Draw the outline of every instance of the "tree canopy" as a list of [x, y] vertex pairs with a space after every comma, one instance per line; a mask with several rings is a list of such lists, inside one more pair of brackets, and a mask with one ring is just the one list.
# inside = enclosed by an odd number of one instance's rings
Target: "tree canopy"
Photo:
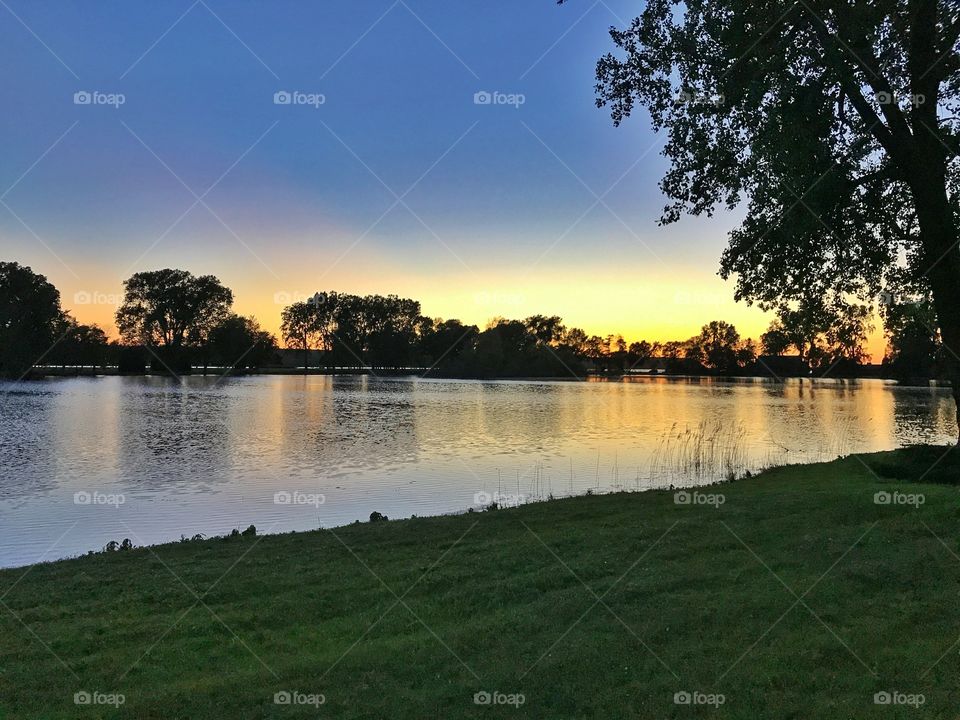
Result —
[[122, 338], [129, 343], [141, 343], [149, 347], [179, 348], [199, 345], [206, 341], [209, 331], [228, 317], [233, 301], [233, 293], [212, 275], [198, 277], [185, 270], [164, 269], [137, 273], [124, 282], [124, 300], [116, 312], [116, 322]]
[[46, 278], [15, 262], [0, 262], [0, 375], [18, 377], [27, 372], [50, 352], [61, 337], [62, 323], [64, 316], [61, 309], [59, 292]]

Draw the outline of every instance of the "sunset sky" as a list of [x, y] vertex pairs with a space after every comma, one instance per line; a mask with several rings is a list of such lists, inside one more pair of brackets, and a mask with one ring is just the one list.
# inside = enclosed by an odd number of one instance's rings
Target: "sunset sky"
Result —
[[[235, 2], [179, 0], [161, 3], [43, 3], [5, 0], [0, 27], [4, 142], [0, 148], [0, 226], [4, 259], [19, 261], [46, 275], [61, 290], [65, 306], [82, 322], [98, 322], [114, 334], [112, 315], [125, 278], [135, 271], [172, 267], [218, 276], [236, 295], [235, 309], [276, 332], [282, 305], [320, 290], [404, 295], [421, 300], [425, 314], [484, 325], [491, 317], [555, 314], [593, 334], [622, 333], [628, 340], [686, 338], [711, 318], [733, 321], [744, 335], [759, 336], [770, 318], [733, 301], [733, 285], [716, 277], [719, 256], [739, 215], [721, 212], [713, 220], [689, 218], [663, 229], [656, 223], [665, 200], [656, 186], [666, 165], [643, 109], [618, 130], [593, 101], [596, 57], [612, 48], [607, 28], [625, 23], [637, 12], [637, 1], [577, 0], [559, 7], [551, 0], [446, 3], [415, 0], [344, 2]], [[277, 92], [299, 93], [290, 104], [275, 104]], [[476, 103], [476, 93], [502, 94], [489, 104]], [[869, 349], [882, 354], [879, 338]]]

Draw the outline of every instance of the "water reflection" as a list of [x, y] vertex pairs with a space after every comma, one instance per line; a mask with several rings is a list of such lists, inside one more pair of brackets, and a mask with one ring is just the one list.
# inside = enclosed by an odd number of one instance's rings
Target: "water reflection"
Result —
[[[850, 452], [885, 449], [916, 442], [950, 442], [955, 436], [952, 401], [946, 389], [902, 388], [878, 381], [758, 380], [720, 382], [705, 378], [640, 378], [625, 382], [489, 382], [308, 376], [266, 376], [241, 378], [124, 378], [68, 379], [1, 386], [0, 421], [0, 565], [32, 562], [49, 549], [51, 558], [102, 546], [107, 540], [129, 537], [138, 543], [176, 539], [180, 534], [221, 533], [250, 524], [273, 531], [329, 526], [366, 518], [373, 509], [394, 516], [448, 512], [468, 508], [479, 492], [545, 496], [614, 488], [637, 489], [718, 479], [733, 465], [739, 470], [784, 463], [827, 459]], [[124, 504], [110, 508], [75, 504], [73, 494], [92, 490], [124, 495]], [[308, 492], [326, 501], [303, 507], [275, 502], [277, 493]]]

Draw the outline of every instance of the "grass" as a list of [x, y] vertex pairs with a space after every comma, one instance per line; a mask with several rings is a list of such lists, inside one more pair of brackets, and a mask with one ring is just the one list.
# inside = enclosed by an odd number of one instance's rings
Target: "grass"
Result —
[[[676, 504], [671, 491], [591, 496], [481, 513], [350, 526], [332, 531], [187, 542], [99, 555], [0, 572], [0, 718], [427, 718], [862, 718], [955, 717], [960, 703], [960, 545], [960, 491], [952, 484], [913, 483], [946, 448], [916, 449], [771, 470], [756, 477], [697, 491], [724, 495], [722, 505]], [[124, 705], [75, 705], [74, 694], [80, 691], [123, 694]], [[476, 705], [473, 696], [482, 691], [524, 695], [523, 705]], [[324, 695], [323, 705], [276, 705], [275, 692]], [[675, 704], [678, 691], [723, 696], [722, 706]], [[922, 706], [874, 704], [878, 692], [899, 692], [901, 700], [924, 698]], [[874, 503], [878, 491], [914, 499], [915, 505]], [[936, 467], [960, 468], [954, 453]]]

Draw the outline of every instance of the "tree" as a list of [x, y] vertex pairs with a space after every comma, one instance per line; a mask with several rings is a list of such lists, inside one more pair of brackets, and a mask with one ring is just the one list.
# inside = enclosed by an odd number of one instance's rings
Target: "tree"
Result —
[[635, 357], [637, 362], [642, 362], [650, 358], [653, 354], [653, 345], [649, 342], [645, 340], [630, 343], [628, 350], [631, 355]]
[[960, 426], [960, 270], [958, 242], [960, 188], [960, 9], [951, 0], [848, 0], [809, 0], [799, 3], [690, 0], [677, 6], [670, 0], [649, 0], [640, 16], [624, 29], [610, 31], [614, 42], [626, 55], [601, 57], [597, 69], [598, 106], [610, 105], [614, 124], [621, 124], [639, 101], [649, 109], [655, 128], [668, 130], [664, 153], [671, 164], [660, 186], [671, 200], [661, 221], [674, 222], [684, 213], [711, 214], [718, 205], [747, 207], [746, 219], [732, 234], [720, 265], [723, 277], [737, 276], [737, 297], [770, 308], [779, 298], [798, 298], [812, 272], [828, 280], [836, 292], [867, 299], [893, 280], [901, 257], [912, 280], [930, 288], [948, 359]]
[[536, 315], [527, 318], [524, 323], [529, 331], [534, 337], [538, 345], [542, 347], [548, 346], [555, 347], [560, 344], [567, 332], [560, 317], [556, 316], [550, 316]]
[[281, 317], [281, 332], [285, 346], [292, 349], [298, 349], [303, 351], [304, 365], [304, 374], [308, 372], [308, 364], [309, 350], [318, 348], [323, 341], [324, 324], [322, 320], [322, 315], [316, 303], [298, 302], [284, 308]]
[[937, 377], [942, 360], [943, 352], [942, 344], [936, 326], [936, 318], [933, 306], [928, 298], [911, 298], [904, 302], [889, 303], [884, 306], [884, 319], [888, 345], [884, 363], [889, 369], [893, 377], [907, 381], [926, 379]]
[[561, 343], [572, 352], [577, 355], [585, 356], [588, 352], [589, 338], [585, 332], [579, 328], [571, 328], [565, 332]]
[[149, 348], [159, 348], [166, 357], [163, 364], [168, 366], [174, 364], [177, 369], [190, 369], [184, 349], [199, 347], [207, 341], [210, 330], [228, 317], [233, 301], [233, 293], [212, 275], [198, 277], [185, 270], [164, 269], [133, 274], [124, 284], [124, 300], [116, 312], [116, 322], [122, 338], [127, 344], [142, 344]]
[[767, 331], [761, 335], [760, 340], [763, 353], [767, 355], [780, 356], [784, 355], [790, 348], [794, 346], [794, 336], [789, 332], [780, 319], [775, 319], [771, 323]]
[[62, 321], [64, 329], [62, 333], [63, 338], [52, 354], [58, 360], [61, 365], [88, 366], [94, 367], [105, 365], [109, 346], [106, 334], [99, 326], [80, 324], [65, 312]]
[[868, 358], [864, 346], [872, 326], [870, 319], [870, 308], [864, 305], [844, 303], [841, 299], [806, 294], [797, 303], [781, 305], [767, 332], [760, 337], [765, 353], [773, 355], [782, 355], [789, 349], [794, 348], [803, 362], [810, 368], [829, 368], [843, 361], [850, 363], [862, 363]]
[[480, 330], [474, 325], [466, 326], [461, 321], [454, 319], [445, 321], [438, 319], [431, 322], [421, 330], [419, 342], [424, 364], [430, 367], [439, 366], [455, 366], [464, 355], [474, 349]]
[[213, 363], [221, 367], [232, 369], [237, 368], [257, 368], [269, 364], [274, 358], [276, 351], [276, 339], [271, 333], [264, 331], [253, 317], [244, 317], [233, 314], [224, 319], [210, 331], [208, 342], [209, 355]]
[[15, 262], [0, 262], [0, 376], [20, 378], [25, 374], [51, 350], [52, 346], [62, 338], [63, 320], [59, 292], [44, 276], [34, 273], [31, 268], [22, 266]]
[[723, 321], [712, 321], [702, 327], [700, 334], [690, 340], [686, 353], [687, 357], [694, 359], [706, 366], [722, 373], [728, 373], [755, 359], [755, 353], [752, 342], [744, 343], [734, 325]]
[[685, 350], [688, 346], [688, 343], [677, 341], [668, 341], [662, 344], [662, 351], [663, 357], [669, 360], [677, 360], [683, 355]]

